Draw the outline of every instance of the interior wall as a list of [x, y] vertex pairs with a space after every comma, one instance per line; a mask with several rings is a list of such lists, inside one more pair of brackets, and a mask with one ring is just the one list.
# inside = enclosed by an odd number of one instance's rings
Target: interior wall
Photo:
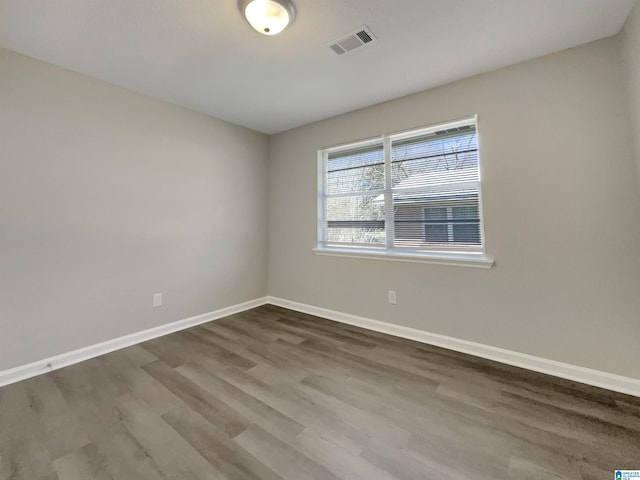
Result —
[[[265, 135], [180, 108], [5, 50], [0, 52], [0, 370], [6, 369], [141, 330], [260, 297], [266, 295], [268, 139]], [[162, 292], [164, 306], [152, 309], [152, 293]]]
[[631, 116], [631, 122], [636, 162], [640, 182], [640, 0], [637, 0], [634, 8], [627, 20], [621, 34], [623, 55], [627, 76], [627, 86], [629, 98], [629, 105]]
[[[636, 340], [640, 337], [640, 255], [640, 202], [631, 145], [619, 41], [617, 36], [275, 135], [270, 140], [269, 295], [564, 362], [637, 378], [640, 366]], [[487, 253], [497, 264], [492, 270], [313, 255], [316, 238], [316, 153], [319, 148], [473, 115], [479, 115], [479, 134]], [[387, 290], [397, 290], [397, 306], [387, 303]]]

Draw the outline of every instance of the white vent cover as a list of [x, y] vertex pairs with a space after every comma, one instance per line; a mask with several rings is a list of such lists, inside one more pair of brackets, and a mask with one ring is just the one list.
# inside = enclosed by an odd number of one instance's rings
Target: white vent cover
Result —
[[367, 26], [362, 26], [356, 30], [329, 44], [329, 48], [337, 54], [340, 55], [350, 52], [358, 48], [376, 41], [375, 37], [371, 31]]

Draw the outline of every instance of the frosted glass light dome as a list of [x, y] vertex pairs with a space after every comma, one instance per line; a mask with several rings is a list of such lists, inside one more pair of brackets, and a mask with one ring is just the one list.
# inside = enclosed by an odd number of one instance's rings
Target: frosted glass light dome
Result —
[[295, 16], [295, 8], [292, 0], [247, 0], [244, 4], [244, 14], [247, 20], [255, 30], [264, 35], [276, 35], [285, 29], [293, 20]]

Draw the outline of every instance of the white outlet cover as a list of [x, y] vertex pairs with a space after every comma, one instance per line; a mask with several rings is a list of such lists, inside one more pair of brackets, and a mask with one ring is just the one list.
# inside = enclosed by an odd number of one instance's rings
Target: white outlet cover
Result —
[[397, 300], [397, 298], [396, 291], [389, 290], [388, 293], [388, 302], [391, 304], [396, 304]]
[[160, 293], [155, 293], [157, 294], [153, 294], [153, 307], [158, 307], [162, 305], [162, 294]]

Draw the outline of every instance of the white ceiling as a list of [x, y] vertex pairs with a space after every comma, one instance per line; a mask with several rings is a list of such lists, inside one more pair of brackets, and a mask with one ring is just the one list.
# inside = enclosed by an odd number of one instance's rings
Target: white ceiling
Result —
[[[0, 46], [97, 78], [269, 134], [274, 133], [590, 41], [618, 33], [636, 0], [295, 0], [298, 14], [294, 23], [280, 35], [271, 38], [254, 32], [241, 15], [237, 0], [0, 0]], [[326, 45], [366, 23], [379, 41], [340, 57]]]

